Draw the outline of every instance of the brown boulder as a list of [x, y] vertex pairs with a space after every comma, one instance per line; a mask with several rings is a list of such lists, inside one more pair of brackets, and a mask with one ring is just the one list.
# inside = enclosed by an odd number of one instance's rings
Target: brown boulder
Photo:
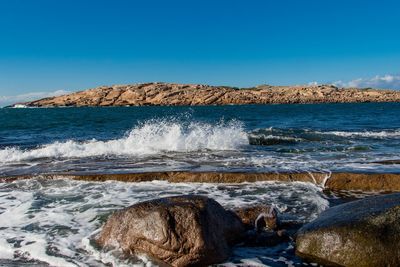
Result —
[[244, 231], [241, 221], [234, 213], [226, 210], [214, 200], [201, 196], [188, 195], [157, 199], [137, 204], [116, 212], [110, 216], [97, 239], [97, 243], [106, 248], [118, 246], [126, 253], [144, 253], [173, 266], [202, 266], [224, 261], [230, 256], [230, 247], [242, 238]]

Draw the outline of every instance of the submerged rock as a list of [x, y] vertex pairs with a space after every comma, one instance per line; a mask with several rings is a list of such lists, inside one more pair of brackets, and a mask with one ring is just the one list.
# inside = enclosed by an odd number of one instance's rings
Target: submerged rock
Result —
[[224, 261], [230, 256], [230, 246], [242, 239], [244, 232], [243, 226], [239, 218], [232, 212], [226, 210], [214, 200], [201, 196], [188, 195], [163, 198], [139, 203], [112, 214], [104, 226], [97, 240], [98, 244], [106, 248], [119, 247], [126, 253], [144, 253], [173, 266], [202, 266]]
[[315, 220], [305, 225], [299, 230], [296, 241], [296, 253], [301, 257], [327, 265], [362, 266], [400, 266], [400, 193], [385, 195], [372, 197], [336, 206], [325, 211]]

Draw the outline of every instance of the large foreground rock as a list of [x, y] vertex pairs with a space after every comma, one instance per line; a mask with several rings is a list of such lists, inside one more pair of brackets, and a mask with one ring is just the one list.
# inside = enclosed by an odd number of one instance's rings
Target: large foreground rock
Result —
[[296, 253], [300, 256], [327, 265], [360, 266], [400, 266], [400, 193], [373, 197], [348, 203], [331, 208], [324, 212], [315, 220], [301, 228], [298, 233], [296, 241]]
[[113, 247], [118, 246], [126, 253], [143, 253], [174, 266], [202, 266], [225, 261], [230, 255], [230, 245], [241, 239], [244, 232], [243, 226], [239, 218], [232, 212], [226, 210], [215, 201], [206, 197], [190, 195], [186, 196], [168, 197], [140, 203], [116, 212], [110, 217], [104, 226], [97, 240], [100, 245], [106, 247]]

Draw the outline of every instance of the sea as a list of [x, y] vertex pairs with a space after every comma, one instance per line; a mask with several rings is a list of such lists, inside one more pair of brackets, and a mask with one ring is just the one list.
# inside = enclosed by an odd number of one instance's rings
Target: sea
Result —
[[[141, 201], [166, 196], [186, 194], [202, 194], [213, 198], [226, 208], [244, 207], [256, 204], [274, 205], [283, 216], [304, 222], [314, 219], [324, 210], [345, 200], [333, 193], [326, 193], [323, 187], [303, 182], [260, 182], [235, 184], [191, 183], [171, 183], [164, 181], [129, 183], [112, 181], [102, 182], [77, 181], [68, 179], [65, 175], [132, 173], [174, 171], [211, 172], [319, 172], [329, 174], [333, 172], [400, 173], [400, 103], [358, 103], [349, 104], [232, 105], [228, 106], [168, 107], [149, 106], [133, 107], [0, 108], [0, 177], [3, 181], [0, 185], [0, 266], [154, 266], [153, 262], [143, 255], [127, 258], [118, 251], [103, 251], [93, 241], [108, 216], [114, 211]], [[287, 242], [273, 247], [256, 248], [234, 247], [231, 258], [221, 266], [309, 266], [314, 264], [303, 261], [294, 254], [294, 242]], [[21, 176], [30, 177], [10, 182], [6, 180]], [[351, 198], [363, 197], [365, 194], [354, 194]], [[52, 174], [55, 179], [46, 179], [46, 174]]]

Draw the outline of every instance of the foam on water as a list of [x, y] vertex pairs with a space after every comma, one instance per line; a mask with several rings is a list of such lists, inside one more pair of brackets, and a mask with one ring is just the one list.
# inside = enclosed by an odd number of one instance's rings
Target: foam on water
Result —
[[393, 130], [391, 131], [331, 131], [321, 132], [317, 131], [316, 133], [328, 135], [334, 135], [344, 137], [355, 137], [376, 138], [380, 138], [378, 139], [385, 138], [400, 138], [400, 130]]
[[[54, 266], [104, 266], [109, 263], [116, 265], [132, 264], [151, 265], [145, 257], [138, 255], [137, 259], [129, 260], [122, 257], [119, 251], [104, 252], [93, 246], [92, 240], [109, 214], [118, 209], [142, 201], [165, 196], [188, 194], [192, 193], [206, 195], [213, 198], [227, 208], [231, 208], [256, 204], [273, 204], [283, 213], [292, 215], [299, 220], [308, 221], [315, 217], [329, 205], [322, 193], [320, 188], [308, 183], [299, 183], [259, 182], [255, 183], [233, 184], [171, 183], [159, 181], [136, 183], [108, 182], [100, 183], [75, 181], [64, 179], [47, 180], [39, 179], [23, 180], [10, 183], [0, 184], [0, 258], [6, 260], [44, 262]], [[246, 255], [257, 258], [257, 252], [252, 252], [252, 248], [244, 249], [235, 250], [230, 262], [245, 262], [249, 260]], [[278, 260], [281, 255], [276, 259], [273, 253], [269, 257]], [[260, 254], [260, 261], [265, 262]]]
[[215, 125], [204, 123], [194, 122], [187, 125], [177, 122], [171, 122], [164, 120], [150, 120], [134, 128], [124, 137], [117, 139], [105, 141], [92, 140], [84, 142], [78, 142], [71, 140], [64, 142], [56, 142], [33, 149], [29, 150], [23, 150], [14, 147], [10, 147], [0, 150], [0, 162], [5, 163], [44, 158], [74, 158], [104, 156], [128, 156], [157, 154], [163, 151], [169, 151], [186, 152], [204, 150], [233, 150], [249, 143], [247, 136], [240, 122], [220, 123]]
[[[320, 131], [304, 128], [278, 128], [272, 127], [249, 130], [244, 123], [238, 121], [206, 123], [183, 118], [167, 118], [155, 120], [145, 120], [123, 135], [113, 139], [77, 141], [78, 140], [59, 141], [27, 149], [19, 147], [4, 146], [0, 151], [0, 176], [48, 173], [82, 172], [86, 173], [188, 170], [209, 171], [259, 171], [266, 172], [299, 171], [341, 171], [398, 172], [398, 165], [376, 164], [377, 161], [398, 160], [397, 150], [400, 140], [400, 130], [360, 131]], [[98, 136], [107, 136], [99, 132]]]
[[386, 138], [400, 138], [400, 129], [396, 129], [375, 131], [370, 130], [360, 131], [322, 131], [307, 129], [288, 129], [280, 128], [271, 127], [263, 129], [258, 129], [252, 132], [250, 136], [258, 137], [271, 138], [279, 138], [283, 140], [291, 140], [299, 142], [307, 140], [312, 141], [313, 139], [311, 135], [321, 135], [328, 139], [329, 135], [341, 137], [368, 138], [375, 138], [379, 139]]

